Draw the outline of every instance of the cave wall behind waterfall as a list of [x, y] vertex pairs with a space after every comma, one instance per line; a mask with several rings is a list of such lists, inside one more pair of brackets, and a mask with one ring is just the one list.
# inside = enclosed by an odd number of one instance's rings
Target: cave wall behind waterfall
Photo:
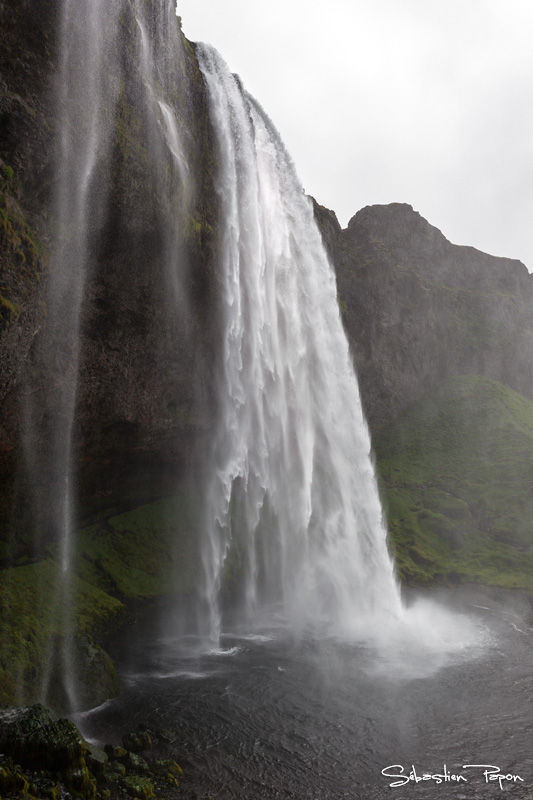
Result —
[[[217, 212], [211, 183], [215, 168], [204, 86], [191, 45], [178, 32], [182, 46], [168, 66], [169, 85], [157, 85], [157, 92], [179, 120], [179, 130], [190, 180], [187, 192], [161, 191], [162, 181], [172, 182], [172, 159], [154, 144], [153, 122], [146, 106], [146, 77], [139, 68], [140, 34], [133, 2], [123, 2], [120, 13], [120, 78], [115, 108], [111, 109], [109, 155], [89, 219], [89, 267], [81, 312], [80, 359], [74, 435], [74, 462], [81, 521], [174, 492], [188, 476], [194, 444], [209, 428], [213, 414], [210, 386], [211, 364], [216, 355], [216, 287], [214, 263]], [[28, 408], [33, 409], [31, 422], [38, 454], [40, 437], [46, 429], [46, 386], [64, 381], [67, 347], [53, 366], [44, 367], [38, 353], [47, 327], [47, 284], [54, 233], [54, 160], [61, 131], [56, 98], [59, 67], [60, 3], [44, 2], [0, 5], [0, 182], [2, 257], [0, 324], [0, 388], [3, 413], [0, 431], [0, 470], [3, 536], [7, 543], [8, 529], [18, 530], [18, 556], [29, 538], [25, 496], [32, 490], [23, 474], [21, 453]], [[179, 243], [178, 274], [167, 275], [166, 251], [175, 243]], [[30, 481], [46, 480], [47, 463], [36, 459]]]

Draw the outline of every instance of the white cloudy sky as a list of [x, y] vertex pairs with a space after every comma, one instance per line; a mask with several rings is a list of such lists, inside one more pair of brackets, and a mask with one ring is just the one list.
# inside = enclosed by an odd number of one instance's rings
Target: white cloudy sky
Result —
[[343, 226], [363, 205], [406, 201], [455, 243], [469, 244], [490, 253], [518, 258], [533, 270], [533, 0], [327, 0], [177, 0], [187, 38], [213, 44], [275, 122], [293, 158], [306, 191], [324, 205], [335, 210]]

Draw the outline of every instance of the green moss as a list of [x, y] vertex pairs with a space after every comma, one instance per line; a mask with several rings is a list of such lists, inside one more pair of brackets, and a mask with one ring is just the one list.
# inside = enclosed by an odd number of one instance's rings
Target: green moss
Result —
[[131, 797], [138, 798], [141, 800], [150, 800], [154, 795], [154, 787], [152, 782], [149, 778], [145, 778], [136, 776], [127, 776], [122, 780], [121, 785]]
[[16, 303], [11, 302], [0, 294], [0, 305], [7, 309], [13, 316], [18, 317], [21, 310], [20, 306]]
[[93, 800], [96, 796], [97, 788], [96, 781], [84, 764], [66, 770], [62, 777], [68, 790], [76, 797], [80, 797], [84, 800]]
[[18, 317], [33, 295], [45, 268], [45, 258], [38, 242], [38, 237], [27, 221], [12, 191], [4, 182], [0, 192], [0, 328], [10, 326]]
[[[0, 599], [2, 612], [0, 622], [0, 705], [9, 705], [16, 701], [17, 695], [13, 696], [14, 686], [20, 698], [31, 701], [40, 699], [41, 688], [40, 681], [47, 664], [52, 664], [66, 641], [71, 640], [74, 657], [80, 664], [92, 662], [93, 670], [100, 671], [98, 677], [103, 680], [112, 668], [103, 651], [91, 642], [91, 636], [102, 624], [122, 610], [123, 603], [77, 577], [72, 578], [68, 591], [61, 593], [62, 574], [59, 565], [51, 560], [0, 570]], [[109, 673], [109, 679], [112, 684], [116, 676]], [[97, 691], [99, 687], [88, 687], [88, 691]]]
[[198, 508], [193, 498], [185, 496], [163, 498], [83, 529], [79, 535], [76, 568], [82, 577], [106, 590], [125, 598], [134, 598], [156, 596], [175, 591], [186, 593], [193, 589], [195, 578], [195, 543], [197, 539], [198, 519]]
[[425, 583], [437, 580], [475, 581], [497, 585], [533, 588], [533, 533], [530, 524], [533, 503], [533, 402], [498, 383], [476, 376], [463, 376], [449, 381], [417, 403], [400, 419], [375, 438], [375, 450], [390, 533], [391, 546], [395, 553], [400, 577], [408, 583]]
[[66, 584], [57, 562], [51, 558], [45, 561], [23, 564], [0, 571], [1, 620], [0, 627], [0, 706], [40, 700], [42, 696], [42, 677], [48, 667], [52, 678], [46, 700], [57, 708], [67, 708], [67, 698], [59, 677], [62, 672], [63, 653], [69, 651], [78, 683], [76, 693], [85, 707], [98, 704], [118, 689], [115, 670], [109, 658], [93, 640], [103, 625], [123, 609], [121, 600], [152, 597], [174, 592], [187, 593], [194, 588], [197, 578], [196, 544], [198, 537], [198, 505], [192, 497], [180, 496], [161, 499], [84, 528], [77, 537], [73, 565], [75, 573]]
[[177, 778], [183, 775], [183, 770], [174, 760], [164, 759], [151, 762], [151, 769], [153, 774], [165, 778], [169, 783], [174, 785]]
[[201, 246], [206, 241], [211, 239], [214, 235], [214, 228], [204, 219], [190, 216], [188, 219], [186, 234], [187, 238], [191, 240], [195, 245]]
[[3, 797], [11, 797], [23, 795], [29, 796], [30, 785], [27, 777], [19, 769], [11, 769], [1, 766], [0, 769], [0, 791]]
[[40, 704], [8, 711], [0, 714], [0, 751], [26, 769], [58, 771], [85, 766], [84, 757], [87, 751], [85, 741], [72, 721], [65, 719], [59, 719], [51, 710]]

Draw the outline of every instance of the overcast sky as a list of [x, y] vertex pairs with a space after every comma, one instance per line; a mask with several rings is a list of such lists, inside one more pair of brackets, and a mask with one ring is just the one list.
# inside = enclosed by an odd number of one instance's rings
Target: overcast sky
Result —
[[520, 258], [533, 272], [533, 0], [330, 0], [326, 3], [311, 0], [177, 0], [185, 35], [191, 40], [212, 43], [272, 118], [293, 158], [305, 190], [336, 213], [343, 227], [363, 205], [407, 201], [454, 243], [472, 245], [491, 254]]

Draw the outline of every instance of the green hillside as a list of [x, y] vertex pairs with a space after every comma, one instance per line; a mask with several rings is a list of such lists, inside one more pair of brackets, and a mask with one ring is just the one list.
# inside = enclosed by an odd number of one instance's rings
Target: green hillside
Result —
[[472, 581], [510, 587], [533, 588], [533, 402], [505, 386], [489, 379], [470, 375], [448, 380], [417, 403], [375, 438], [374, 445], [382, 496], [388, 519], [391, 547], [395, 555], [399, 574], [404, 582], [414, 584], [434, 581], [455, 582]]

